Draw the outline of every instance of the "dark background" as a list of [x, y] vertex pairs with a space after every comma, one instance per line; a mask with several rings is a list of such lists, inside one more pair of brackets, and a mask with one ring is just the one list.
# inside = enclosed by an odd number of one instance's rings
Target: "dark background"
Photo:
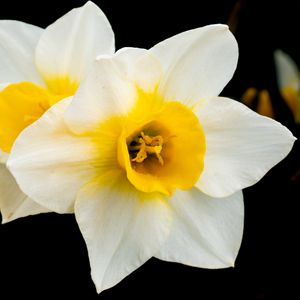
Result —
[[[299, 282], [299, 256], [299, 214], [297, 203], [299, 199], [299, 175], [295, 177], [300, 165], [299, 145], [297, 141], [289, 157], [275, 167], [256, 185], [244, 190], [245, 204], [245, 225], [243, 242], [234, 268], [215, 270], [200, 269], [152, 259], [113, 288], [97, 295], [91, 278], [86, 248], [73, 215], [58, 215], [53, 213], [20, 219], [11, 223], [0, 226], [0, 299], [44, 299], [48, 296], [59, 299], [118, 299], [122, 297], [143, 299], [148, 296], [158, 299], [178, 296], [187, 299], [255, 299], [259, 300], [274, 299], [297, 299], [300, 293], [296, 286]], [[253, 86], [259, 89], [268, 89], [271, 95], [276, 119], [283, 123], [299, 138], [299, 125], [294, 124], [292, 116], [278, 92], [273, 61], [273, 50], [280, 48], [290, 54], [300, 67], [299, 25], [300, 13], [300, 0], [268, 1], [245, 0], [236, 5], [237, 1], [213, 1], [209, 0], [191, 1], [121, 1], [101, 0], [96, 2], [108, 17], [115, 32], [117, 49], [127, 45], [148, 48], [165, 38], [189, 29], [213, 23], [227, 23], [229, 19], [240, 48], [240, 57], [238, 67], [234, 77], [222, 94], [238, 100], [248, 86]], [[45, 27], [74, 7], [83, 5], [86, 1], [8, 1], [0, 11], [0, 19], [14, 19]], [[236, 14], [231, 14], [235, 7]]]

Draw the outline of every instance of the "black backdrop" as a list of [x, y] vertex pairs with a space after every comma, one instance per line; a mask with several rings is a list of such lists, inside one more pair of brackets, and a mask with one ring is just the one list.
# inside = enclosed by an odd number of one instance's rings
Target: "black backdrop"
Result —
[[[176, 296], [208, 300], [213, 299], [296, 299], [299, 294], [297, 287], [297, 273], [299, 269], [299, 262], [296, 256], [299, 252], [299, 214], [296, 208], [299, 200], [299, 178], [294, 176], [300, 165], [299, 146], [297, 142], [290, 156], [270, 171], [258, 184], [244, 190], [245, 204], [245, 225], [243, 242], [234, 268], [215, 270], [199, 269], [152, 259], [113, 288], [97, 295], [91, 279], [88, 259], [86, 249], [73, 215], [58, 215], [53, 213], [25, 218], [0, 226], [0, 299], [44, 299], [48, 296], [70, 299], [117, 299], [124, 297], [143, 299], [148, 296], [158, 298], [170, 298]], [[240, 58], [238, 68], [233, 79], [221, 94], [238, 99], [247, 87], [267, 88], [271, 93], [276, 118], [290, 128], [299, 137], [299, 125], [295, 125], [291, 114], [280, 97], [276, 83], [273, 61], [273, 51], [278, 47], [289, 53], [300, 66], [299, 25], [300, 1], [296, 0], [260, 1], [239, 1], [241, 10], [237, 10], [238, 22], [231, 22], [240, 48]], [[148, 48], [165, 38], [183, 31], [208, 24], [228, 22], [237, 1], [232, 0], [166, 1], [122, 1], [101, 0], [95, 1], [105, 13], [110, 21], [115, 32], [117, 49], [127, 45]], [[18, 1], [10, 0], [0, 11], [0, 19], [15, 19], [45, 27], [74, 7], [83, 5], [86, 1]]]

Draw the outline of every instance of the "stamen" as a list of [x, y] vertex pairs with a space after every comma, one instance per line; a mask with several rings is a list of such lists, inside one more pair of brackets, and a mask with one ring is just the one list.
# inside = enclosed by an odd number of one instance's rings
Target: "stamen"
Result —
[[141, 132], [141, 136], [138, 141], [138, 145], [129, 145], [128, 147], [129, 151], [138, 151], [135, 158], [131, 160], [135, 162], [142, 163], [148, 156], [148, 154], [154, 154], [158, 160], [161, 165], [163, 165], [163, 159], [161, 155], [160, 154], [162, 150], [163, 140], [162, 136], [159, 135], [154, 137], [149, 136], [144, 134], [144, 132]]

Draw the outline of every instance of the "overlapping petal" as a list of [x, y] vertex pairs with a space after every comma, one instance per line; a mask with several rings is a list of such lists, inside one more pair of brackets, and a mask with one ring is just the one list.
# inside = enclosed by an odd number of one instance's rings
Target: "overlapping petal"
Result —
[[94, 158], [94, 149], [91, 145], [89, 136], [76, 136], [67, 127], [63, 119], [63, 114], [72, 99], [68, 98], [51, 107], [42, 117], [22, 132], [16, 141], [8, 160], [7, 164], [10, 170], [14, 175], [22, 190], [31, 198], [41, 205], [53, 211], [60, 213], [66, 213], [73, 212], [75, 198], [80, 187], [87, 181], [94, 176], [95, 171], [90, 163]]
[[123, 48], [116, 52], [115, 56], [115, 60], [117, 61], [119, 66], [125, 74], [125, 76], [146, 92], [152, 92], [156, 88], [157, 88], [163, 75], [163, 67], [161, 63], [156, 56], [149, 51], [145, 49], [139, 48], [134, 48], [126, 47], [128, 48]]
[[[6, 223], [25, 216], [48, 212], [49, 210], [41, 206], [32, 200], [21, 191], [14, 178], [6, 167], [6, 163], [10, 154], [3, 152], [0, 148], [0, 209], [2, 216], [2, 223]], [[8, 84], [2, 84], [3, 88]], [[0, 91], [3, 89], [0, 85]]]
[[213, 197], [225, 197], [237, 191], [254, 184], [264, 176], [268, 171], [288, 154], [292, 147], [295, 139], [290, 131], [275, 120], [259, 115], [238, 102], [227, 98], [218, 97], [199, 104], [195, 110], [203, 127], [206, 138], [206, 152], [203, 171], [196, 186], [205, 193]]
[[137, 98], [137, 87], [147, 91], [151, 91], [157, 87], [162, 71], [161, 65], [154, 55], [150, 54], [148, 50], [137, 48], [124, 48], [113, 56], [99, 56], [90, 71], [89, 75], [81, 85], [73, 99], [72, 105], [68, 109], [65, 114], [65, 118], [72, 130], [79, 133], [94, 130], [99, 124], [113, 115], [119, 115], [128, 113], [132, 108]]
[[220, 199], [211, 198], [195, 188], [186, 191], [177, 191], [168, 203], [172, 212], [173, 222], [171, 232], [167, 240], [155, 256], [163, 260], [182, 263], [187, 265], [205, 268], [221, 268], [233, 266], [242, 240], [244, 215], [243, 198], [242, 192], [240, 191], [228, 197]]
[[[104, 13], [92, 2], [87, 2], [84, 6], [74, 9], [44, 30], [35, 26], [15, 21], [0, 21], [0, 49], [1, 61], [0, 79], [5, 83], [1, 86], [5, 87], [10, 83], [23, 81], [36, 83], [40, 86], [48, 88], [53, 94], [62, 94], [61, 98], [74, 93], [79, 83], [83, 78], [97, 55], [102, 54], [112, 54], [114, 50], [114, 35], [110, 25]], [[62, 199], [68, 198], [69, 203], [60, 202], [61, 206], [46, 200], [48, 207], [60, 212], [67, 212], [73, 209], [71, 202], [75, 199], [68, 195]], [[45, 123], [49, 125], [49, 132], [53, 128], [52, 137], [56, 134], [62, 136], [62, 132], [51, 127], [54, 116], [59, 110], [54, 109], [55, 113], [50, 112]], [[52, 153], [55, 153], [54, 144], [48, 146], [46, 137], [42, 142], [45, 148], [39, 150], [52, 157]], [[8, 193], [3, 199], [2, 211], [13, 207], [15, 200], [10, 198]], [[33, 151], [31, 156], [17, 162], [22, 166], [27, 158], [33, 162], [40, 163], [41, 156], [37, 158]], [[49, 190], [60, 191], [59, 187], [55, 189], [51, 188], [57, 178], [55, 174], [48, 177]], [[66, 142], [64, 152], [60, 157], [64, 162], [62, 156], [66, 157], [71, 146]], [[6, 180], [3, 172], [3, 182], [12, 182], [10, 174], [6, 172]], [[20, 199], [24, 196], [15, 184], [14, 190], [22, 196], [14, 198]], [[33, 193], [34, 197], [39, 194], [36, 187], [30, 190], [29, 194]], [[28, 208], [28, 215], [31, 206], [21, 204], [17, 201], [19, 206]], [[7, 156], [1, 155], [1, 161], [6, 162]], [[35, 179], [38, 173], [28, 171]], [[12, 197], [16, 194], [11, 193]], [[20, 142], [23, 143], [23, 137]]]
[[[149, 91], [159, 86], [159, 93], [167, 100], [178, 100], [182, 102], [191, 104], [204, 98], [218, 95], [232, 76], [236, 66], [238, 53], [236, 42], [227, 27], [222, 25], [215, 25], [189, 31], [163, 41], [148, 51], [144, 49], [134, 48], [125, 48], [118, 51], [114, 57], [99, 57], [98, 66], [91, 70], [94, 74], [88, 78], [81, 87], [66, 115], [71, 127], [78, 132], [87, 129], [88, 124], [95, 125], [99, 120], [103, 120], [103, 116], [110, 116], [112, 107], [116, 114], [125, 112], [125, 108], [131, 108], [136, 98], [133, 90], [135, 85]], [[79, 111], [83, 112], [79, 117], [71, 111]]]
[[94, 130], [102, 122], [112, 116], [126, 113], [130, 111], [136, 99], [136, 90], [134, 84], [127, 79], [123, 69], [119, 65], [118, 61], [113, 58], [115, 57], [100, 57], [94, 64], [89, 73], [89, 75], [80, 87], [73, 99], [72, 104], [67, 110], [65, 114], [65, 118], [70, 127], [76, 132], [80, 133]]

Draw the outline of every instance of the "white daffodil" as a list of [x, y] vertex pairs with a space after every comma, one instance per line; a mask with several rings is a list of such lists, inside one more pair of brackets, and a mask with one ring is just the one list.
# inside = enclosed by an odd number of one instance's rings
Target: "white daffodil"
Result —
[[282, 96], [292, 112], [296, 123], [300, 123], [300, 75], [299, 70], [295, 62], [291, 59], [289, 55], [280, 50], [276, 50], [274, 54], [277, 77], [278, 83], [280, 90]]
[[14, 179], [6, 168], [5, 163], [16, 138], [22, 130], [36, 120], [55, 103], [64, 98], [74, 94], [92, 62], [98, 54], [114, 54], [114, 35], [108, 20], [100, 9], [91, 2], [87, 2], [83, 7], [72, 10], [45, 29], [21, 22], [8, 20], [0, 21], [0, 206], [3, 222], [7, 222], [23, 216], [44, 212], [48, 210], [29, 199], [18, 187]]
[[243, 198], [241, 189], [254, 184], [272, 167], [286, 156], [294, 144], [294, 138], [288, 129], [271, 119], [257, 114], [238, 102], [217, 96], [233, 75], [238, 60], [238, 49], [235, 39], [225, 25], [213, 25], [185, 32], [163, 41], [149, 50], [130, 48], [122, 49], [111, 57], [100, 56], [71, 102], [69, 98], [53, 106], [37, 121], [22, 132], [15, 143], [8, 161], [8, 166], [22, 189], [37, 202], [51, 210], [61, 213], [75, 212], [76, 218], [87, 245], [91, 267], [91, 273], [98, 292], [113, 286], [153, 256], [161, 259], [204, 268], [221, 268], [233, 265], [240, 246], [243, 229]]

